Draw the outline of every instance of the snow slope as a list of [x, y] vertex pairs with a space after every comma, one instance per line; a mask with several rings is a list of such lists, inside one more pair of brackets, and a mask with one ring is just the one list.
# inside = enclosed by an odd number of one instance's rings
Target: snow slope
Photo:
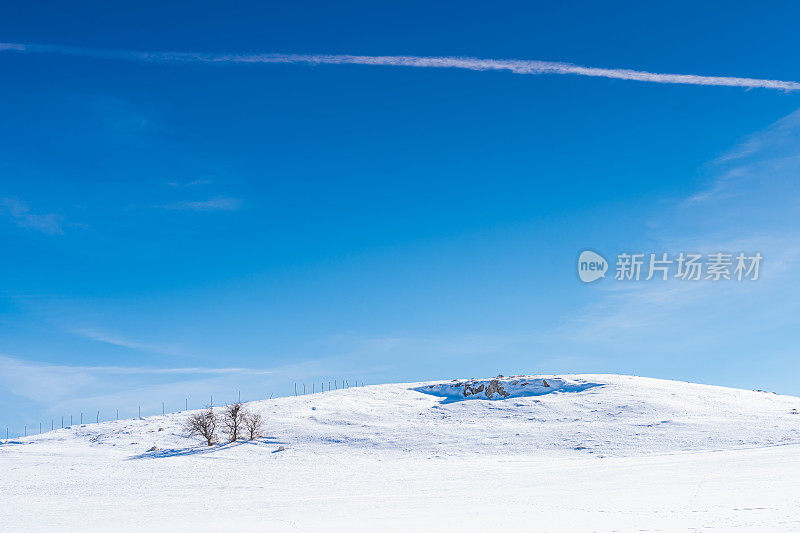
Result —
[[183, 434], [185, 413], [72, 427], [0, 445], [0, 531], [214, 531], [242, 526], [261, 531], [409, 530], [442, 531], [457, 528], [485, 528], [529, 531], [732, 530], [800, 530], [800, 398], [705, 385], [618, 375], [560, 375], [367, 386], [249, 403], [248, 408], [265, 416], [269, 438], [208, 447]]

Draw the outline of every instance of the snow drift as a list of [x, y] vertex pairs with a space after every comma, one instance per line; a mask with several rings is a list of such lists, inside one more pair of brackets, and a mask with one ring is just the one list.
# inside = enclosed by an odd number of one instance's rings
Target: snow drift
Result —
[[[536, 455], [572, 456], [577, 452], [602, 456], [633, 456], [692, 451], [734, 449], [800, 442], [800, 398], [692, 383], [620, 375], [521, 375], [519, 376], [356, 387], [300, 396], [250, 402], [246, 406], [264, 417], [267, 434], [275, 438], [259, 440], [262, 445], [284, 445], [289, 453], [400, 453], [439, 457], [462, 457], [466, 455]], [[173, 413], [162, 416], [88, 424], [14, 440], [39, 446], [59, 446], [85, 444], [138, 457], [161, 457], [190, 453], [206, 453], [199, 438], [189, 438], [183, 428], [187, 413]], [[0, 450], [20, 446], [11, 443], [0, 446]], [[159, 452], [147, 452], [155, 445]]]
[[0, 529], [11, 531], [218, 531], [232, 528], [257, 531], [430, 531], [439, 523], [451, 529], [519, 530], [521, 524], [534, 524], [537, 531], [563, 531], [563, 524], [552, 516], [568, 516], [570, 531], [697, 530], [702, 529], [800, 531], [800, 398], [769, 393], [629, 376], [607, 375], [536, 375], [369, 386], [247, 403], [247, 408], [264, 416], [268, 437], [209, 446], [184, 434], [187, 413], [82, 425], [0, 444]]

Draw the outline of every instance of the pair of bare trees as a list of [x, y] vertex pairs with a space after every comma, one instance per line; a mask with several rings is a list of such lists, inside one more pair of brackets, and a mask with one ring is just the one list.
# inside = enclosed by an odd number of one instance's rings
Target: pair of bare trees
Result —
[[262, 436], [263, 424], [263, 419], [260, 414], [248, 411], [242, 403], [237, 402], [224, 407], [219, 415], [210, 407], [194, 414], [187, 419], [185, 428], [191, 436], [198, 436], [203, 438], [209, 446], [213, 445], [217, 440], [218, 427], [221, 427], [231, 443], [243, 438], [248, 438], [252, 440]]
[[263, 427], [263, 420], [260, 414], [248, 411], [242, 403], [234, 403], [224, 408], [223, 415], [223, 424], [225, 431], [229, 438], [230, 442], [234, 442], [241, 437], [249, 438], [251, 440], [260, 437]]

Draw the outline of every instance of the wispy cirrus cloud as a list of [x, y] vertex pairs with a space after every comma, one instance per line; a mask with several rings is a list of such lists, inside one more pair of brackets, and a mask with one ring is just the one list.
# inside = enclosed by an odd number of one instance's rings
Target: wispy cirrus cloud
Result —
[[169, 210], [182, 211], [212, 212], [215, 211], [234, 211], [239, 210], [242, 206], [242, 201], [237, 198], [218, 196], [207, 200], [197, 201], [180, 201], [162, 205], [161, 208]]
[[182, 367], [170, 368], [148, 367], [105, 366], [104, 366], [95, 366], [91, 367], [83, 367], [84, 370], [88, 370], [102, 374], [122, 374], [126, 375], [143, 374], [210, 374], [215, 375], [238, 374], [252, 374], [265, 375], [275, 373], [270, 370], [257, 369], [241, 367], [223, 367], [219, 368], [197, 367]]
[[75, 328], [68, 331], [71, 333], [90, 340], [125, 348], [142, 351], [171, 355], [182, 356], [187, 355], [185, 351], [176, 346], [170, 345], [146, 343], [130, 339], [120, 335], [93, 328]]
[[33, 213], [27, 203], [15, 197], [8, 197], [0, 199], [0, 210], [6, 214], [14, 223], [21, 227], [35, 230], [50, 235], [59, 235], [63, 234], [63, 216], [51, 213], [47, 214], [41, 214]]
[[236, 367], [154, 367], [101, 365], [97, 366], [82, 366], [53, 364], [22, 360], [6, 356], [0, 355], [0, 367], [8, 370], [12, 368], [27, 370], [51, 371], [62, 375], [66, 372], [74, 373], [79, 372], [113, 375], [184, 374], [208, 374], [215, 375], [238, 374], [256, 374], [265, 375], [275, 373], [272, 370]]
[[646, 225], [649, 235], [643, 235], [651, 248], [640, 252], [669, 252], [672, 258], [680, 251], [761, 253], [764, 258], [761, 277], [757, 281], [718, 283], [706, 280], [693, 282], [672, 279], [665, 282], [616, 282], [611, 278], [595, 288], [599, 291], [597, 300], [579, 311], [554, 336], [561, 344], [574, 343], [577, 347], [605, 345], [617, 352], [627, 347], [650, 355], [668, 347], [676, 354], [682, 350], [695, 355], [705, 349], [713, 357], [723, 353], [740, 353], [753, 344], [765, 345], [777, 338], [783, 328], [797, 328], [799, 293], [795, 279], [800, 263], [800, 225], [797, 217], [800, 198], [800, 111], [796, 111], [749, 137], [707, 165], [711, 172], [708, 186], [670, 206], [661, 205]]
[[796, 187], [791, 187], [796, 181], [795, 177], [800, 164], [800, 152], [797, 148], [797, 142], [800, 137], [800, 109], [777, 121], [768, 127], [747, 137], [734, 147], [708, 163], [707, 167], [712, 170], [713, 179], [707, 188], [696, 193], [685, 201], [685, 205], [708, 203], [754, 194], [768, 194], [770, 200], [782, 200], [786, 198], [780, 188], [796, 191]]
[[425, 68], [452, 68], [479, 71], [503, 71], [527, 75], [542, 75], [546, 74], [586, 76], [656, 83], [774, 89], [788, 91], [800, 90], [800, 83], [792, 81], [725, 76], [713, 76], [689, 74], [659, 73], [629, 69], [588, 67], [562, 62], [514, 59], [485, 59], [469, 57], [435, 56], [406, 56], [402, 55], [380, 56], [334, 54], [223, 54], [184, 52], [145, 52], [97, 49], [55, 45], [19, 43], [0, 43], [0, 50], [22, 53], [56, 54], [144, 62], [272, 64], [314, 64], [383, 66]]
[[212, 402], [217, 405], [237, 400], [240, 394], [243, 401], [266, 399], [273, 396], [292, 394], [293, 386], [299, 376], [306, 376], [309, 390], [312, 382], [319, 383], [334, 376], [341, 378], [348, 376], [364, 378], [367, 372], [364, 368], [343, 366], [340, 362], [313, 360], [272, 368], [218, 367], [167, 367], [71, 365], [28, 360], [0, 353], [0, 404], [17, 407], [4, 412], [3, 422], [9, 425], [13, 433], [22, 433], [25, 422], [30, 428], [33, 421], [56, 422], [64, 414], [66, 424], [74, 414], [76, 422], [80, 413], [98, 413], [100, 420], [114, 419], [116, 409], [121, 418], [160, 414], [163, 404], [170, 412], [176, 409], [199, 408]]
[[[233, 389], [237, 383], [267, 379], [276, 371], [269, 369], [231, 367], [165, 367], [66, 365], [27, 360], [0, 354], [0, 397], [7, 392], [55, 411], [77, 405], [92, 404], [105, 407], [113, 402], [94, 402], [89, 399], [108, 397], [126, 400], [116, 405], [154, 405], [166, 398], [174, 398], [173, 404], [178, 404], [178, 398], [190, 391], [197, 391], [197, 395], [220, 388]], [[160, 391], [156, 397], [151, 394], [152, 387]]]
[[350, 356], [380, 355], [391, 358], [407, 358], [411, 356], [430, 357], [468, 357], [507, 353], [531, 341], [533, 334], [508, 331], [485, 333], [453, 333], [437, 335], [386, 336], [380, 337], [362, 336], [350, 333], [326, 337], [322, 342], [325, 346]]
[[198, 179], [185, 182], [174, 181], [165, 183], [167, 186], [175, 188], [184, 188], [205, 185], [212, 183], [212, 180], [208, 179]]

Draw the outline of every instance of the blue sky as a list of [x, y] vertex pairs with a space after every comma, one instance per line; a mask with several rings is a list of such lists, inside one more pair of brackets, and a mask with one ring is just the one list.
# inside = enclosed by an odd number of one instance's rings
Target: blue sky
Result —
[[[346, 379], [371, 383], [519, 373], [617, 372], [797, 393], [798, 295], [793, 272], [800, 260], [797, 175], [800, 152], [800, 91], [642, 82], [588, 76], [342, 64], [143, 61], [127, 54], [182, 52], [208, 56], [263, 54], [333, 54], [533, 60], [661, 73], [798, 81], [796, 23], [800, 7], [787, 2], [745, 8], [721, 3], [675, 3], [657, 8], [633, 3], [576, 4], [318, 3], [138, 3], [130, 8], [78, 1], [68, 9], [10, 2], [0, 18], [0, 42], [79, 48], [79, 52], [0, 50], [0, 244], [0, 402], [11, 433], [80, 412], [132, 416], [139, 404], [148, 413], [207, 402], [211, 393], [220, 401], [290, 394], [294, 384]], [[579, 283], [575, 259], [587, 247], [611, 257], [622, 251], [760, 251], [765, 257], [761, 280], [749, 284]]]

